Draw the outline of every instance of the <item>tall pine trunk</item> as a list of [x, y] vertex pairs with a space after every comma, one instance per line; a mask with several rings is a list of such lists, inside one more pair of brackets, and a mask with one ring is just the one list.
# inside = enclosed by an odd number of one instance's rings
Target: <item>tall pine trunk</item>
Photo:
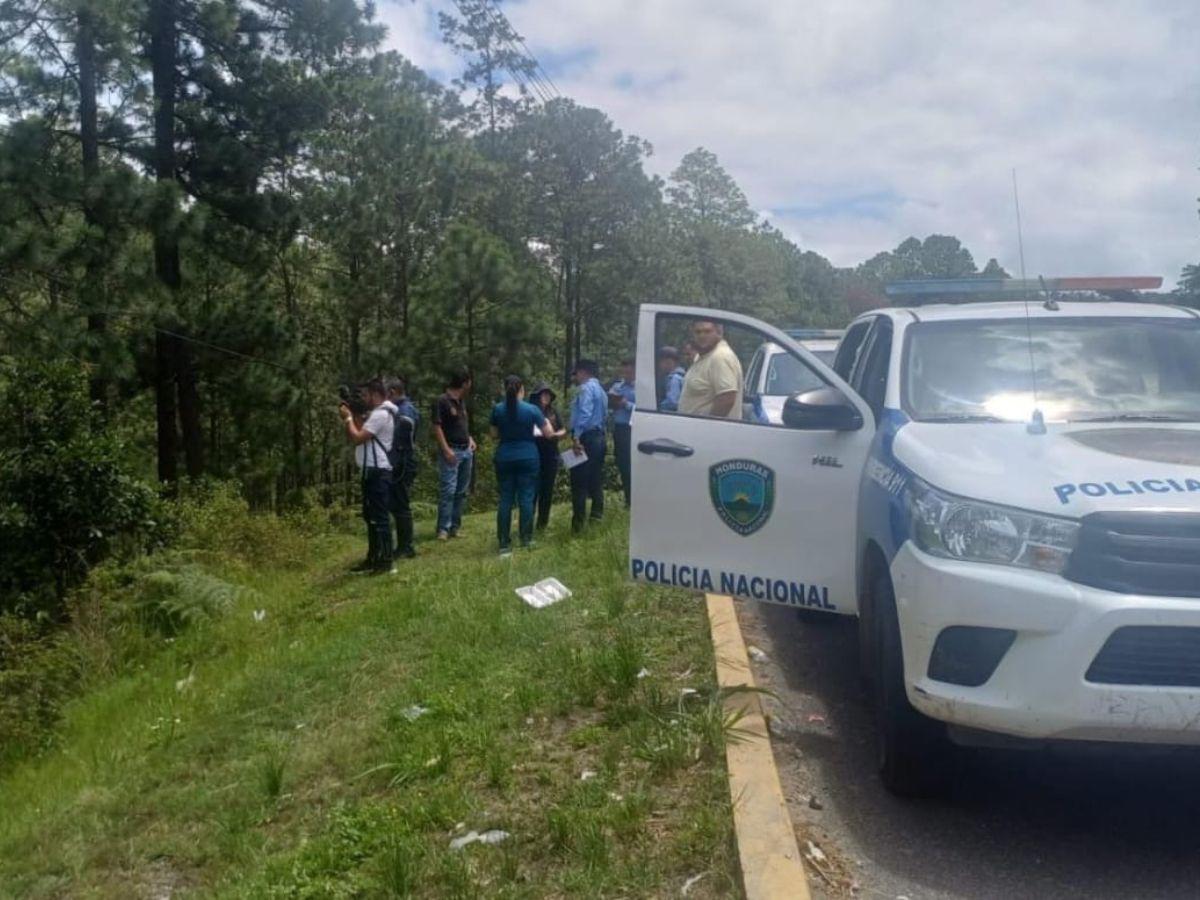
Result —
[[[151, 0], [149, 10], [150, 51], [154, 100], [154, 167], [156, 180], [160, 182], [173, 181], [175, 177], [175, 82], [177, 47], [175, 0]], [[173, 485], [178, 479], [178, 439], [176, 427], [176, 363], [180, 340], [158, 329], [155, 338], [155, 382], [158, 470], [159, 480]], [[156, 275], [173, 302], [181, 282], [178, 244], [175, 235], [160, 227], [154, 231], [154, 255]]]
[[575, 276], [571, 250], [563, 260], [563, 309], [564, 331], [563, 368], [563, 383], [564, 389], [569, 388], [571, 381], [571, 369], [575, 344], [575, 318], [573, 306]]
[[[309, 353], [307, 343], [302, 341], [302, 348], [299, 371], [303, 375], [298, 379], [301, 392], [299, 401], [289, 412], [291, 434], [292, 456], [281, 474], [291, 480], [285, 488], [298, 492], [309, 485], [311, 480], [309, 461], [305, 444], [305, 419], [309, 406]], [[296, 284], [288, 264], [286, 243], [280, 246], [277, 252], [281, 280], [288, 319], [296, 335], [304, 335]], [[277, 498], [277, 503], [286, 498], [281, 495]]]
[[[96, 209], [99, 171], [99, 157], [95, 25], [92, 10], [84, 3], [77, 12], [75, 49], [78, 83], [83, 196], [82, 205], [84, 218], [90, 232], [99, 232], [104, 228]], [[106, 300], [103, 273], [104, 264], [96, 233], [89, 233], [87, 240], [86, 274], [83, 289], [93, 368], [90, 374], [90, 397], [103, 413], [107, 411], [107, 385], [99, 358], [107, 328]]]
[[191, 347], [184, 341], [179, 341], [179, 351], [177, 359], [177, 375], [176, 382], [179, 394], [179, 412], [186, 469], [189, 478], [197, 479], [203, 476], [205, 470], [204, 453], [205, 449], [197, 379]]
[[[188, 474], [194, 478], [203, 474], [203, 439], [196, 378], [190, 347], [178, 336], [166, 333], [160, 328], [156, 333], [156, 418], [158, 433], [158, 473], [161, 481], [172, 483], [178, 479], [178, 434], [176, 430], [176, 413], [181, 427]], [[151, 0], [149, 8], [150, 51], [154, 102], [154, 168], [156, 180], [161, 183], [176, 181], [175, 114], [178, 29], [176, 0]], [[161, 227], [156, 229], [154, 237], [155, 272], [171, 303], [176, 303], [182, 280], [178, 237], [172, 229]]]

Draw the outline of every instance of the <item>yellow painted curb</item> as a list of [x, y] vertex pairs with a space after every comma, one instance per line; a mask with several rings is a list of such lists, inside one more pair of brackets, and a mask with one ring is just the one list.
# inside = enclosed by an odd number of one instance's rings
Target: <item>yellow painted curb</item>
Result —
[[[766, 724], [757, 692], [739, 692], [725, 700], [726, 714], [741, 714], [737, 725], [738, 735], [727, 743], [726, 752], [734, 819], [746, 900], [809, 900], [810, 895], [805, 872], [775, 765]], [[722, 688], [753, 687], [754, 683], [746, 650], [731, 597], [708, 594], [706, 600], [716, 659], [718, 682]]]

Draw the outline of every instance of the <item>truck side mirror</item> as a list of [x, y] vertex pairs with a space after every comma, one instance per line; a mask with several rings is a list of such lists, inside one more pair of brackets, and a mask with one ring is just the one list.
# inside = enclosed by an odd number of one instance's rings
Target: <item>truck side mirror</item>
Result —
[[839, 388], [826, 386], [807, 392], [794, 394], [788, 397], [783, 407], [782, 422], [785, 427], [804, 430], [856, 431], [864, 426], [863, 417], [857, 408]]

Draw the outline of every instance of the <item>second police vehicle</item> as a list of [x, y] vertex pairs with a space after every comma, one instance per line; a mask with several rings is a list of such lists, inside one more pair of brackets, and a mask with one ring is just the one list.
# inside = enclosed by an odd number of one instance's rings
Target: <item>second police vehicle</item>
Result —
[[[783, 406], [789, 396], [822, 385], [814, 374], [783, 348], [770, 341], [765, 341], [757, 349], [746, 370], [744, 388], [745, 415], [757, 417], [760, 421], [772, 424], [781, 424]], [[814, 354], [820, 361], [830, 364], [834, 359], [842, 331], [822, 329], [789, 329], [784, 332]]]
[[880, 771], [888, 788], [913, 794], [932, 788], [942, 770], [938, 754], [949, 732], [959, 743], [988, 742], [996, 735], [1033, 739], [1200, 745], [1200, 315], [1190, 309], [1139, 302], [1038, 300], [1031, 302], [977, 302], [876, 309], [854, 320], [829, 366], [785, 333], [746, 316], [693, 308], [644, 305], [639, 312], [638, 396], [654, 396], [655, 345], [694, 318], [715, 318], [727, 326], [783, 348], [820, 386], [786, 399], [779, 424], [675, 415], [640, 404], [635, 415], [630, 574], [638, 580], [857, 617], [862, 671], [871, 687], [878, 718]]

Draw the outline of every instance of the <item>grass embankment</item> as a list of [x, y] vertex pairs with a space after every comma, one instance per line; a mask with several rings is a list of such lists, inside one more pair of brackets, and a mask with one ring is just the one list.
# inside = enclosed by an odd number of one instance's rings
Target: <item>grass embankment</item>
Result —
[[[425, 897], [676, 896], [687, 879], [706, 872], [689, 897], [737, 895], [736, 860], [723, 766], [723, 722], [703, 604], [690, 597], [625, 584], [625, 523], [618, 516], [578, 541], [569, 539], [561, 521], [539, 547], [503, 562], [494, 556], [493, 515], [470, 516], [464, 538], [449, 544], [424, 543], [421, 557], [392, 578], [356, 578], [345, 571], [362, 553], [361, 537], [312, 538], [302, 559], [270, 570], [227, 564], [214, 573], [244, 587], [230, 611], [162, 644], [132, 669], [96, 684], [69, 705], [57, 749], [8, 773], [0, 782], [0, 893], [20, 896]], [[542, 611], [528, 609], [512, 590], [551, 574], [575, 590], [575, 597]], [[450, 850], [452, 838], [493, 828], [510, 834], [502, 843]]]

